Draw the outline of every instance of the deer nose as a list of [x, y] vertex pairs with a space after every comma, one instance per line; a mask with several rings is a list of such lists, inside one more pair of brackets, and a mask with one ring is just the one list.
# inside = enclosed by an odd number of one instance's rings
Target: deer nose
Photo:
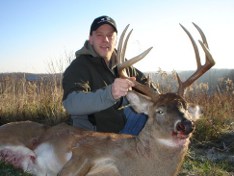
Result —
[[177, 132], [183, 133], [183, 134], [187, 135], [191, 133], [194, 129], [194, 127], [193, 122], [192, 122], [188, 120], [183, 120], [178, 122], [177, 121], [176, 128]]

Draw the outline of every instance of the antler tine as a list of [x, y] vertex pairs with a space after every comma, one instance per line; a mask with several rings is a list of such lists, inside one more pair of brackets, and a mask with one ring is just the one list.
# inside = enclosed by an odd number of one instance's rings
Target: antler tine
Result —
[[207, 48], [209, 48], [208, 45], [206, 38], [203, 32], [200, 27], [193, 22], [192, 23], [198, 31], [201, 37], [204, 44], [204, 46], [205, 44]]
[[[124, 41], [124, 37], [129, 26], [129, 23], [125, 28], [120, 37], [120, 38], [118, 46], [117, 60], [118, 64], [118, 72], [121, 77], [126, 77], [123, 70], [128, 67], [136, 63], [145, 57], [150, 51], [153, 47], [151, 47], [142, 53], [135, 57], [129, 60], [125, 61], [125, 54], [127, 46], [128, 41], [131, 34], [133, 30], [133, 29], [129, 32], [125, 40], [126, 41]], [[123, 40], [124, 42], [124, 46], [123, 44]]]
[[[124, 37], [129, 26], [129, 24], [128, 24], [123, 31], [120, 37], [118, 47], [117, 60], [118, 64], [122, 64], [120, 63], [124, 62], [125, 53], [128, 39], [132, 31], [133, 30], [131, 30], [126, 39], [124, 43], [124, 47], [121, 46], [123, 46]], [[123, 47], [125, 49], [122, 51]]]
[[195, 53], [197, 64], [197, 70], [184, 82], [182, 82], [177, 73], [177, 79], [179, 84], [178, 93], [179, 95], [183, 96], [184, 94], [185, 89], [188, 87], [195, 81], [200, 77], [213, 66], [215, 65], [215, 62], [210, 52], [209, 53], [208, 44], [206, 38], [202, 30], [194, 23], [193, 24], [196, 28], [200, 34], [202, 39], [202, 43], [200, 40], [199, 42], [201, 45], [205, 53], [206, 57], [206, 61], [204, 65], [201, 65], [200, 57], [198, 49], [196, 44], [193, 38], [186, 28], [180, 24], [180, 25], [187, 34], [189, 37], [192, 43]]
[[[121, 35], [120, 38], [118, 46], [118, 50], [117, 59], [118, 65], [117, 65], [119, 76], [125, 78], [129, 79], [124, 70], [126, 68], [131, 66], [145, 57], [150, 51], [153, 47], [151, 47], [137, 56], [136, 56], [129, 60], [125, 61], [125, 53], [127, 46], [128, 41], [130, 36], [132, 32], [132, 29], [129, 33], [124, 41], [124, 38], [126, 32], [129, 26], [130, 25], [127, 25]], [[134, 87], [135, 90], [143, 94], [152, 98], [155, 97], [155, 93], [151, 88], [136, 81], [134, 81], [135, 86]], [[124, 42], [124, 46], [123, 44], [123, 40]]]
[[211, 67], [216, 64], [215, 63], [215, 62], [209, 50], [208, 44], [205, 36], [203, 32], [200, 28], [199, 26], [194, 23], [193, 24], [196, 28], [201, 36], [202, 40], [202, 43], [199, 39], [199, 42], [204, 51], [206, 55], [206, 60], [211, 63], [212, 66]]
[[133, 30], [133, 28], [128, 34], [124, 42], [124, 43], [121, 53], [120, 63], [124, 63], [125, 58], [125, 54], [127, 46], [128, 41], [131, 34]]
[[195, 41], [190, 33], [184, 26], [180, 24], [180, 25], [186, 33], [190, 39], [192, 43], [192, 45], [194, 49], [196, 59], [197, 63], [197, 67], [201, 67], [201, 63], [200, 58], [199, 51]]
[[131, 59], [121, 63], [122, 64], [118, 65], [118, 70], [120, 75], [123, 76], [125, 75], [122, 75], [122, 71], [126, 68], [136, 63], [145, 57], [150, 51], [153, 47], [151, 47], [149, 48], [142, 53], [137, 56], [136, 56]]

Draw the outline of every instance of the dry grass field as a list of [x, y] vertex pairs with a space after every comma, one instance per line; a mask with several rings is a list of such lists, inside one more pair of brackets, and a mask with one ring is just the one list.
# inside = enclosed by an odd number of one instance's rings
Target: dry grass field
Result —
[[[189, 152], [187, 155], [180, 173], [180, 176], [233, 176], [234, 174], [234, 81], [234, 75], [229, 75], [229, 77], [219, 78], [211, 78], [216, 80], [214, 88], [207, 82], [196, 82], [186, 93], [186, 99], [192, 103], [199, 104], [203, 110], [202, 118], [196, 123], [196, 129], [191, 143]], [[46, 77], [40, 77], [40, 79], [34, 80], [28, 80], [25, 74], [5, 74], [0, 77], [0, 125], [8, 122], [26, 120], [31, 120], [52, 125], [56, 124], [67, 119], [67, 115], [62, 106], [62, 98], [61, 75], [57, 74], [52, 74]], [[164, 84], [156, 83], [156, 85], [163, 92], [161, 93], [172, 91], [174, 87], [168, 85], [173, 82], [174, 77], [162, 72], [159, 73], [163, 82], [169, 84]], [[10, 166], [0, 163], [0, 175], [15, 175], [13, 176], [22, 175], [26, 176], [27, 174], [14, 169]]]

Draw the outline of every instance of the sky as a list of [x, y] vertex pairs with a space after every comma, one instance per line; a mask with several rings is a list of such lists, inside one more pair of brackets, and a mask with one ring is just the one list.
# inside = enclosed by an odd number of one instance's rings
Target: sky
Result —
[[[179, 24], [185, 26], [191, 33], [196, 41], [201, 39], [191, 22], [196, 23], [204, 32], [208, 41], [210, 50], [216, 62], [215, 68], [221, 68], [234, 69], [234, 0], [185, 0], [120, 0], [116, 1], [104, 0], [87, 0], [83, 1], [79, 0], [0, 0], [0, 73], [7, 72], [47, 73], [52, 71], [63, 72], [66, 68], [71, 60], [75, 58], [74, 53], [81, 48], [89, 36], [90, 25], [95, 18], [102, 15], [107, 15], [116, 20], [119, 36], [127, 24], [134, 30], [129, 40], [126, 56], [129, 59], [137, 55], [146, 49], [152, 46], [153, 48], [149, 54], [141, 61], [134, 65], [142, 71], [156, 71], [160, 69], [166, 71], [191, 70], [196, 69], [196, 64], [193, 49], [190, 41], [185, 33], [182, 29]], [[202, 60], [204, 64], [204, 51], [199, 47]]]

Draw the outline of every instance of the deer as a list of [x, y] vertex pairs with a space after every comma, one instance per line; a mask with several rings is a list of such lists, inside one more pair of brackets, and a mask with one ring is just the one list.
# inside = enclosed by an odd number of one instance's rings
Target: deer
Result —
[[[63, 176], [139, 176], [150, 176], [154, 175], [161, 176], [173, 176], [177, 175], [183, 162], [185, 156], [189, 147], [190, 139], [195, 128], [194, 122], [198, 119], [201, 114], [199, 106], [188, 103], [185, 99], [184, 95], [187, 88], [213, 66], [215, 62], [209, 50], [206, 38], [202, 30], [194, 22], [193, 24], [200, 34], [202, 39], [199, 43], [205, 53], [206, 61], [204, 65], [201, 64], [198, 48], [192, 36], [186, 28], [180, 24], [183, 29], [191, 40], [195, 53], [197, 64], [197, 69], [186, 81], [182, 81], [177, 74], [178, 85], [178, 91], [161, 94], [157, 92], [148, 85], [144, 85], [135, 81], [133, 89], [126, 94], [127, 98], [134, 110], [139, 113], [144, 113], [149, 117], [142, 131], [136, 136], [126, 134], [106, 133], [88, 131], [76, 128], [63, 123], [50, 127], [34, 122], [13, 122], [0, 127], [0, 159], [10, 163], [36, 176], [43, 175], [52, 176], [56, 175]], [[120, 77], [128, 79], [125, 69], [144, 58], [152, 48], [148, 49], [139, 55], [127, 61], [125, 59], [125, 53], [129, 37], [132, 31], [130, 31], [125, 40], [124, 37], [129, 25], [124, 30], [120, 37], [118, 48], [118, 69]]]

